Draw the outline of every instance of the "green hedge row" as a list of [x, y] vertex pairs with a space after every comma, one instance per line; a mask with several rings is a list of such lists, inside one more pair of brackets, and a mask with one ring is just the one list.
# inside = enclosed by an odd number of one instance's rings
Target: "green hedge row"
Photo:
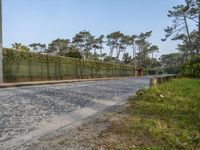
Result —
[[87, 61], [79, 59], [65, 57], [45, 55], [34, 53], [20, 52], [10, 49], [3, 49], [3, 54], [4, 82], [16, 82], [31, 81], [50, 80], [54, 80], [73, 79], [80, 78], [115, 77], [125, 77], [134, 75], [134, 68], [131, 66], [123, 65], [93, 61]]

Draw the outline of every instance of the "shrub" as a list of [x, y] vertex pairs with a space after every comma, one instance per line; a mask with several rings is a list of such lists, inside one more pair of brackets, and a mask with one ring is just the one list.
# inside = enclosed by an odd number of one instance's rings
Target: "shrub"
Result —
[[196, 56], [189, 61], [182, 67], [181, 71], [181, 75], [187, 77], [196, 78], [200, 78], [200, 55], [198, 56]]
[[167, 67], [169, 68], [165, 68], [164, 71], [165, 73], [170, 74], [176, 74], [180, 73], [181, 68], [179, 67]]
[[68, 51], [70, 52], [66, 53], [66, 57], [69, 57], [82, 59], [83, 58], [80, 52], [78, 51]]

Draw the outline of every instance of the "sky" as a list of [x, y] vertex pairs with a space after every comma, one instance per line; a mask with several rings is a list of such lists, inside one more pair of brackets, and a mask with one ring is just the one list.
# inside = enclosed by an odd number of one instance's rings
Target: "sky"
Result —
[[[120, 31], [128, 35], [137, 34], [148, 31], [153, 31], [153, 36], [148, 40], [155, 45], [159, 45], [160, 51], [157, 55], [158, 57], [163, 54], [177, 52], [176, 47], [178, 43], [170, 40], [170, 39], [166, 42], [162, 42], [161, 39], [165, 36], [164, 29], [169, 25], [171, 25], [171, 20], [167, 16], [168, 11], [174, 6], [178, 4], [182, 4], [184, 0], [3, 0], [3, 41], [4, 47], [11, 47], [11, 44], [17, 42], [27, 45], [37, 42], [48, 44], [53, 40], [59, 38], [66, 38], [71, 39], [77, 32], [84, 30], [89, 30], [93, 35], [98, 36], [102, 34], [108, 34], [115, 31]], [[108, 47], [103, 52], [109, 52]]]

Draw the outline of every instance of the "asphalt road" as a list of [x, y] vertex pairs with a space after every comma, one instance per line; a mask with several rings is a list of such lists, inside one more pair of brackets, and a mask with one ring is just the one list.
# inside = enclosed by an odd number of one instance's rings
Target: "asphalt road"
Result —
[[60, 128], [64, 127], [85, 119], [90, 116], [98, 112], [122, 102], [127, 100], [134, 92], [143, 87], [149, 86], [150, 77], [143, 77], [139, 78], [125, 78], [117, 80], [110, 80], [91, 82], [73, 83], [50, 85], [35, 86], [0, 89], [0, 149], [23, 149], [23, 145], [32, 141]]

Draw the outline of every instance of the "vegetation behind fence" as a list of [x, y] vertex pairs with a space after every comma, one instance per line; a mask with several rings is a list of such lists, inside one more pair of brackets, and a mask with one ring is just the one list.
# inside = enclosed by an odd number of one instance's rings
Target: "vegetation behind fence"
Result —
[[45, 55], [35, 53], [21, 52], [16, 51], [11, 49], [4, 49], [3, 53], [4, 59], [3, 58], [4, 78], [4, 82], [18, 82], [29, 81], [52, 80], [62, 80], [67, 79], [86, 78], [90, 78], [113, 77], [119, 77], [134, 76], [134, 67], [120, 64], [106, 63], [95, 61], [89, 61], [78, 59], [64, 57]]

